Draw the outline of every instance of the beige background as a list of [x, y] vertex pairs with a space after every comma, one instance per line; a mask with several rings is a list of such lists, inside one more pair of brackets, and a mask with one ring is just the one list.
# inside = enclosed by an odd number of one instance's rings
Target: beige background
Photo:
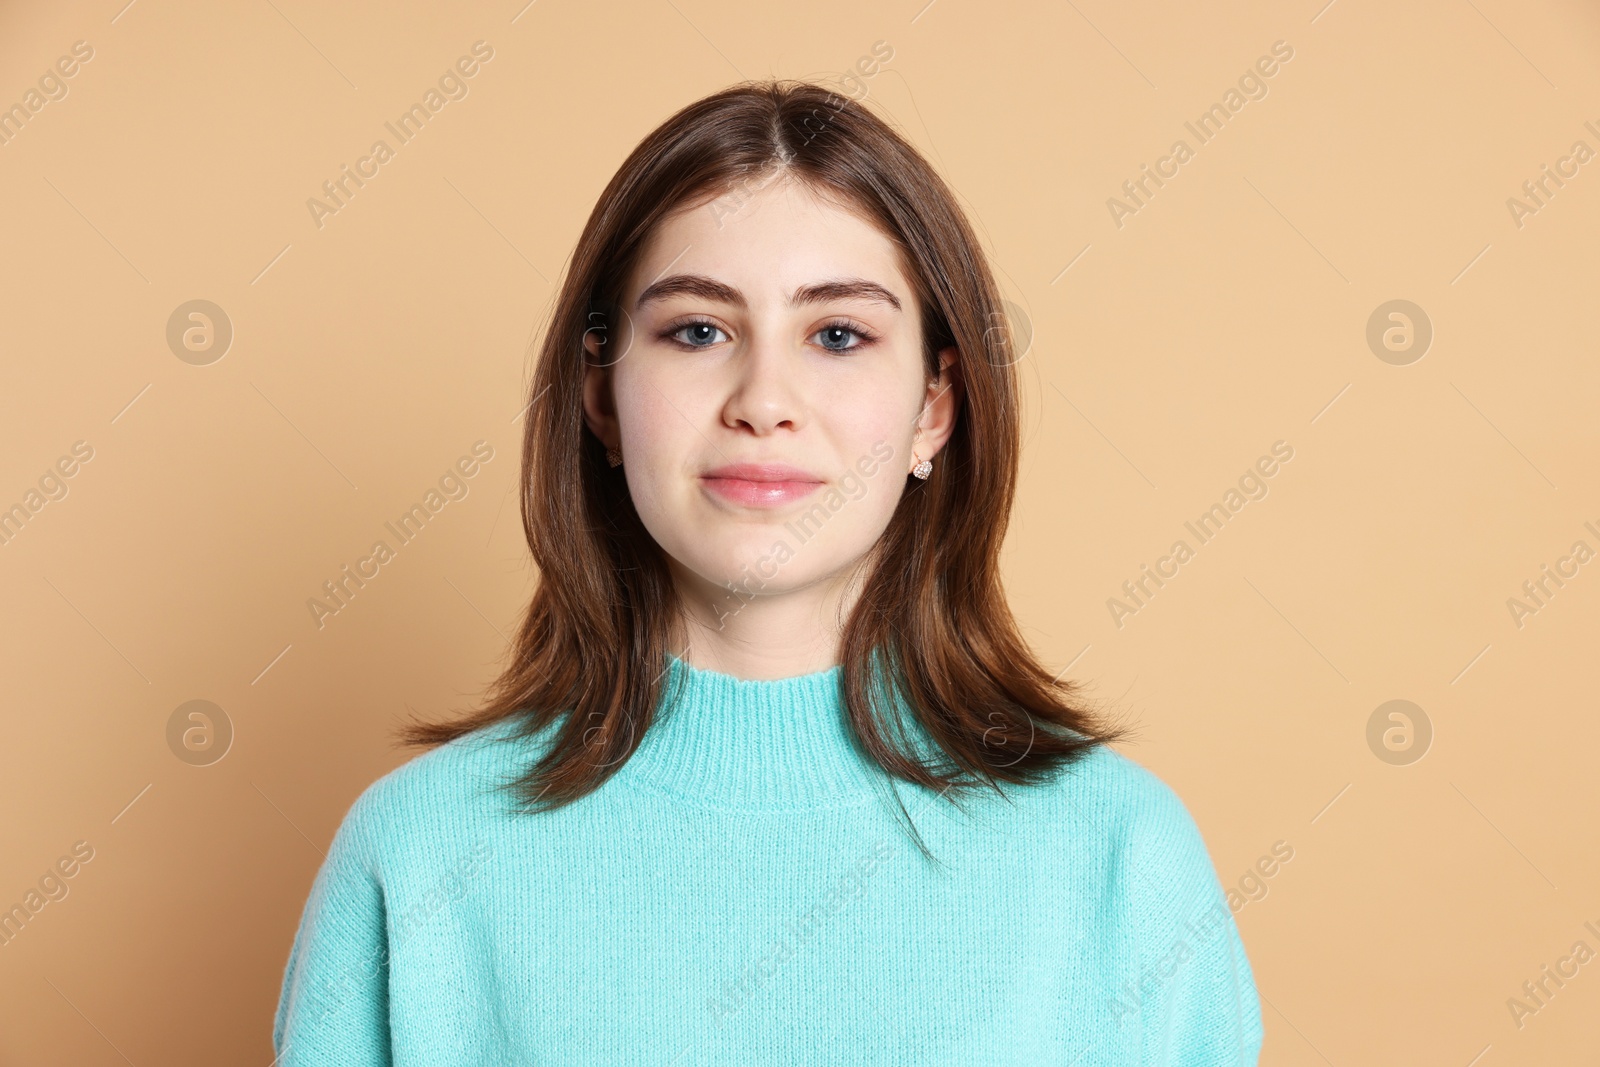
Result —
[[[527, 354], [584, 217], [624, 154], [674, 108], [745, 76], [839, 77], [883, 40], [894, 56], [862, 86], [957, 189], [1030, 329], [1024, 481], [1005, 560], [1015, 607], [1042, 656], [1140, 720], [1144, 741], [1125, 749], [1176, 787], [1203, 829], [1221, 880], [1232, 886], [1280, 840], [1295, 853], [1237, 915], [1262, 993], [1266, 1065], [1587, 1063], [1600, 1036], [1600, 962], [1589, 962], [1519, 1028], [1506, 1002], [1600, 927], [1595, 705], [1600, 563], [1590, 562], [1519, 628], [1506, 602], [1580, 540], [1600, 551], [1594, 320], [1600, 159], [1587, 164], [1519, 228], [1506, 202], [1581, 141], [1600, 151], [1600, 16], [1592, 4], [1471, 0], [1402, 4], [932, 3], [749, 6], [705, 0], [334, 6], [289, 0], [212, 4], [112, 0], [0, 6], [0, 107], [16, 103], [80, 39], [95, 53], [0, 151], [6, 255], [0, 257], [0, 507], [19, 502], [78, 440], [94, 454], [0, 551], [4, 720], [0, 905], [9, 909], [79, 840], [94, 854], [0, 954], [0, 1064], [268, 1064], [272, 1015], [295, 923], [337, 821], [364, 785], [408, 757], [388, 742], [401, 715], [465, 706], [489, 681], [532, 584], [513, 496]], [[305, 604], [481, 438], [495, 450], [469, 487], [320, 631]], [[479, 39], [495, 50], [468, 86], [319, 229], [305, 205]], [[1158, 557], [1277, 440], [1295, 456], [1141, 611], [1116, 626], [1105, 602]], [[206, 367], [180, 361], [165, 341], [168, 316], [191, 299], [215, 301], [233, 323], [232, 347]], [[224, 759], [194, 767], [167, 746], [168, 718], [195, 698], [220, 705], [236, 733]], [[1366, 345], [1368, 316], [1393, 298], [1416, 302], [1435, 328], [1422, 359], [1391, 366]], [[1434, 730], [1424, 758], [1395, 766], [1368, 747], [1368, 718], [1390, 699], [1414, 701]], [[1184, 130], [1280, 39], [1295, 53], [1206, 145]], [[1182, 136], [1195, 155], [1119, 229], [1106, 202]]]

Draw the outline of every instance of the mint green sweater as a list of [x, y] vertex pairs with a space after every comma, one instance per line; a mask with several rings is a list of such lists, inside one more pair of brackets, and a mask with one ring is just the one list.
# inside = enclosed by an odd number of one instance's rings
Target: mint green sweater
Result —
[[[520, 743], [502, 722], [420, 755], [371, 784], [348, 810], [314, 881], [289, 954], [272, 1036], [282, 1067], [585, 1065], [1057, 1065], [1063, 1067], [1255, 1065], [1263, 1036], [1257, 992], [1236, 926], [1197, 827], [1177, 795], [1151, 772], [1104, 745], [1049, 783], [976, 796], [962, 812], [937, 794], [889, 777], [853, 748], [843, 716], [839, 668], [777, 680], [742, 680], [670, 658], [668, 682], [685, 688], [611, 780], [574, 804], [537, 815], [512, 815], [491, 786], [520, 772], [553, 729]], [[943, 868], [930, 864], [896, 822], [893, 788]]]

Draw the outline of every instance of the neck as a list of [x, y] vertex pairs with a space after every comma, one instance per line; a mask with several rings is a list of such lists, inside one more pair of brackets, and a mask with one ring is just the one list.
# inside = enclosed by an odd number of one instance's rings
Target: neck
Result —
[[885, 772], [857, 747], [847, 722], [842, 689], [843, 666], [771, 679], [744, 679], [691, 665], [676, 655], [669, 655], [658, 717], [617, 775], [641, 786], [668, 793], [692, 806], [729, 810], [790, 811], [847, 806], [870, 800], [884, 789]]
[[[777, 580], [764, 580], [746, 570], [746, 580], [734, 582], [734, 589], [715, 586], [669, 558], [669, 567], [674, 573], [683, 624], [672, 652], [687, 664], [746, 680], [777, 680], [823, 671], [838, 663], [842, 637], [840, 627], [824, 625], [822, 621], [846, 619], [859, 595], [859, 584], [846, 572], [793, 589], [779, 589]], [[796, 576], [780, 573], [779, 577], [791, 583]]]

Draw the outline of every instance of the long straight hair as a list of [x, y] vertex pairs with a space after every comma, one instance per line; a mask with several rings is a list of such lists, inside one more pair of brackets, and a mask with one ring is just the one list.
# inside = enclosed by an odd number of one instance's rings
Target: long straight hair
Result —
[[[1099, 745], [1125, 736], [1078, 702], [1078, 683], [1051, 676], [1024, 642], [1004, 596], [998, 560], [1012, 505], [1019, 461], [1020, 420], [1010, 327], [985, 255], [950, 190], [914, 147], [858, 102], [806, 81], [770, 80], [738, 84], [680, 109], [636, 146], [606, 187], [584, 228], [557, 297], [531, 382], [522, 450], [521, 508], [524, 532], [540, 577], [504, 669], [477, 710], [447, 723], [411, 722], [401, 729], [401, 743], [431, 747], [509, 718], [517, 720], [508, 740], [531, 737], [559, 723], [547, 750], [510, 786], [527, 812], [559, 807], [597, 789], [633, 752], [658, 713], [679, 604], [664, 555], [637, 515], [624, 480], [582, 419], [583, 337], [592, 328], [618, 337], [623, 283], [658, 221], [676, 209], [724, 196], [728, 205], [776, 176], [798, 181], [861, 214], [896, 243], [921, 303], [925, 369], [932, 381], [942, 347], [955, 345], [962, 404], [932, 477], [907, 483], [841, 634], [842, 696], [852, 731], [866, 754], [891, 775], [944, 794], [1044, 781]], [[904, 736], [901, 701], [943, 752], [942, 765], [929, 765], [894, 740]]]

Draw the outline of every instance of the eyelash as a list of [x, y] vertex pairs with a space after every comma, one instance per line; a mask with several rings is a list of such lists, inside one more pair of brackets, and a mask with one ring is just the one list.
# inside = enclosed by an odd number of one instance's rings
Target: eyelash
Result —
[[[829, 321], [819, 326], [816, 332], [832, 329], [841, 329], [856, 334], [860, 340], [856, 345], [841, 349], [829, 349], [824, 346], [824, 350], [836, 354], [852, 352], [865, 348], [877, 341], [877, 335], [852, 319], [841, 317]], [[671, 323], [658, 335], [660, 339], [676, 344], [683, 350], [698, 350], [710, 348], [712, 345], [694, 345], [677, 340], [675, 335], [690, 326], [705, 325], [718, 330], [723, 329], [715, 323], [701, 317], [691, 317]]]

